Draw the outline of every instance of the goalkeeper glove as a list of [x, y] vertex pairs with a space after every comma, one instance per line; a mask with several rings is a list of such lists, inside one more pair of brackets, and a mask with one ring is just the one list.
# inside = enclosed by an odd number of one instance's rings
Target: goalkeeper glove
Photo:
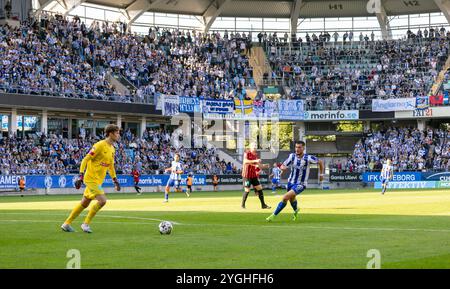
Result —
[[81, 172], [78, 178], [75, 182], [75, 187], [76, 189], [80, 189], [83, 183], [83, 180], [84, 174], [82, 173]]
[[117, 191], [120, 191], [121, 187], [120, 189], [120, 185], [117, 179], [118, 178], [113, 178], [113, 182]]

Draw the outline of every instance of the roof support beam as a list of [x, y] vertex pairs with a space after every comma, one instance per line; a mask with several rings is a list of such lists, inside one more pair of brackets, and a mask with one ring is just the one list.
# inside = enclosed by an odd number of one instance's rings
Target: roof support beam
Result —
[[202, 17], [204, 25], [204, 32], [207, 33], [211, 27], [215, 20], [221, 13], [222, 12], [224, 7], [231, 0], [212, 0], [209, 6], [205, 12], [203, 13]]
[[38, 2], [42, 5], [35, 11], [35, 15], [39, 15], [43, 10], [54, 12], [61, 12], [61, 11], [57, 9], [62, 7], [64, 16], [67, 16], [72, 10], [76, 8], [84, 2], [86, 2], [86, 0], [47, 0], [43, 1]]
[[74, 0], [70, 1], [72, 3], [67, 3], [68, 1], [66, 0], [66, 5], [65, 9], [64, 16], [66, 16], [72, 11], [80, 5], [85, 2], [87, 1], [85, 0]]
[[124, 13], [128, 20], [128, 24], [127, 26], [129, 30], [131, 26], [141, 15], [142, 15], [149, 10], [155, 5], [163, 1], [159, 0], [136, 0], [125, 9]]
[[387, 15], [383, 6], [381, 6], [381, 10], [380, 13], [376, 13], [376, 16], [378, 20], [381, 30], [382, 34], [382, 38], [385, 40], [392, 40], [392, 32], [388, 19]]
[[297, 32], [298, 25], [298, 21], [301, 5], [302, 7], [303, 1], [304, 0], [295, 0], [293, 3], [293, 5], [291, 11], [290, 19], [291, 29], [291, 34], [296, 34]]
[[54, 0], [46, 0], [44, 1], [39, 1], [40, 7], [35, 11], [34, 15], [37, 16], [51, 4], [57, 2]]
[[383, 5], [381, 4], [382, 0], [369, 0], [366, 6], [367, 11], [371, 14], [375, 14], [379, 23], [382, 34], [382, 38], [385, 40], [392, 40], [392, 31], [390, 27], [389, 20]]
[[450, 24], [450, 1], [448, 0], [434, 0], [434, 1], [446, 18], [448, 23]]

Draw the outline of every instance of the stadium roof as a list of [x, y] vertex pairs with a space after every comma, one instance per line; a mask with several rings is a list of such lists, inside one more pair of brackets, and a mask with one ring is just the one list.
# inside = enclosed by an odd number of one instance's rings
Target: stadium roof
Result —
[[[123, 9], [124, 14], [126, 14], [130, 24], [147, 11], [165, 13], [183, 14], [200, 16], [207, 31], [217, 17], [248, 17], [281, 18], [290, 18], [292, 27], [297, 27], [298, 18], [341, 17], [358, 17], [377, 16], [382, 30], [389, 30], [387, 17], [398, 15], [442, 12], [450, 24], [450, 0], [62, 0], [68, 12], [82, 3], [90, 3]], [[42, 9], [56, 0], [39, 0]]]
[[[223, 5], [222, 10], [219, 16], [228, 17], [254, 17], [281, 18], [285, 17], [289, 18], [296, 2], [300, 2], [300, 12], [299, 17], [304, 18], [327, 17], [346, 17], [373, 16], [366, 8], [368, 0], [347, 0], [343, 1], [323, 0], [305, 0], [301, 1], [289, 0], [231, 0], [227, 1], [221, 0], [164, 0], [160, 1], [154, 0], [143, 0], [147, 2], [152, 3], [150, 11], [154, 12], [173, 13], [195, 15], [203, 15], [208, 9], [211, 6], [219, 7]], [[436, 2], [441, 2], [445, 3], [447, 1], [421, 0], [381, 0], [381, 4], [385, 10], [388, 16], [393, 15], [425, 13], [442, 12]], [[96, 4], [125, 9], [134, 3], [141, 0], [88, 0], [85, 2]]]

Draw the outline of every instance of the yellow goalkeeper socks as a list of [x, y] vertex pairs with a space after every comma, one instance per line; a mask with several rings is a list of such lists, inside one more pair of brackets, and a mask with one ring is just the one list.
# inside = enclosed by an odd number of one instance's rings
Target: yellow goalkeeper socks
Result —
[[79, 204], [77, 204], [70, 214], [68, 218], [66, 219], [65, 224], [69, 224], [70, 225], [73, 221], [74, 219], [78, 217], [81, 212], [86, 208], [82, 206], [80, 202]]
[[102, 207], [97, 201], [90, 209], [89, 212], [84, 221], [85, 224], [90, 224], [90, 223], [92, 219], [96, 214]]

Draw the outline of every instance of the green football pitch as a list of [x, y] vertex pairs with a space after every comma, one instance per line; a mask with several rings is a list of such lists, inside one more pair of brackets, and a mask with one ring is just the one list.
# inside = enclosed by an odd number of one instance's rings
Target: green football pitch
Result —
[[[139, 196], [132, 194], [109, 194], [106, 206], [97, 214], [92, 223], [93, 234], [82, 233], [80, 226], [87, 210], [73, 223], [76, 233], [61, 232], [60, 227], [72, 208], [80, 199], [81, 195], [15, 196], [0, 196], [0, 268], [66, 268], [72, 257], [70, 249], [78, 250], [81, 268], [366, 268], [374, 257], [371, 252], [377, 250], [381, 268], [450, 268], [450, 190], [404, 190], [388, 191], [385, 196], [374, 190], [307, 190], [299, 197], [300, 217], [296, 222], [292, 221], [292, 208], [288, 204], [282, 213], [270, 224], [265, 219], [273, 210], [260, 210], [258, 198], [251, 194], [247, 202], [247, 210], [240, 209], [241, 191], [219, 192], [194, 192], [190, 198], [181, 193], [171, 194], [170, 203], [163, 203], [163, 193], [149, 193]], [[174, 222], [174, 229], [171, 235], [159, 235], [158, 224], [163, 220]], [[272, 195], [267, 189], [265, 193], [267, 203], [275, 208], [281, 198], [282, 191]]]

